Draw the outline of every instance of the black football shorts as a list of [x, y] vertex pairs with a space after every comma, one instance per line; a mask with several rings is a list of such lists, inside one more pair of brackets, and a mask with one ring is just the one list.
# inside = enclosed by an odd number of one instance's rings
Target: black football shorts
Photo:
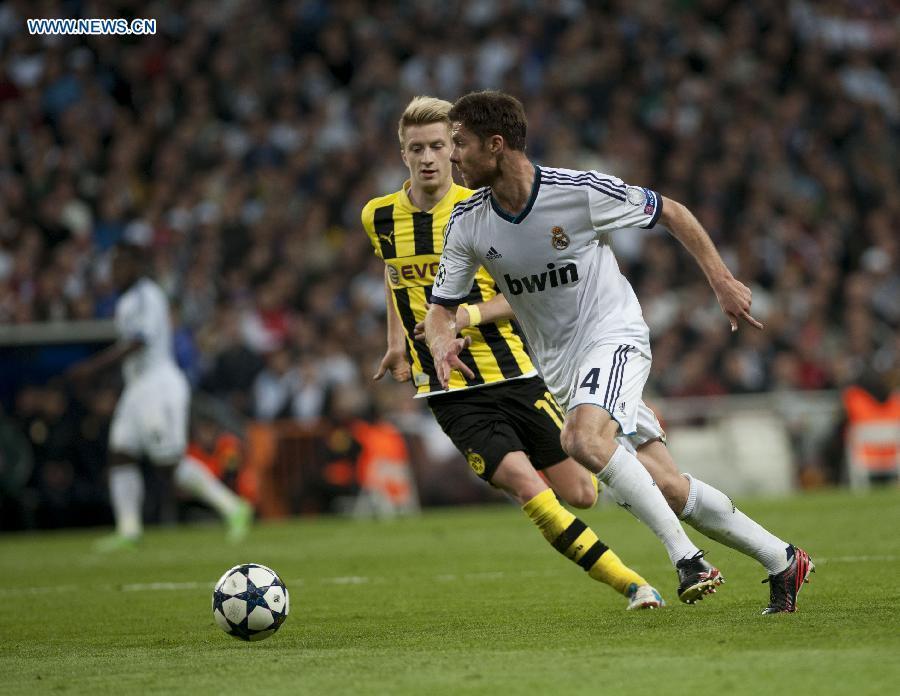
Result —
[[504, 456], [510, 452], [523, 451], [528, 455], [535, 469], [541, 470], [568, 458], [560, 445], [560, 432], [565, 416], [540, 377], [536, 377], [516, 379], [485, 387], [436, 395], [428, 398], [429, 406], [442, 429], [465, 457], [473, 471], [484, 480], [490, 481]]

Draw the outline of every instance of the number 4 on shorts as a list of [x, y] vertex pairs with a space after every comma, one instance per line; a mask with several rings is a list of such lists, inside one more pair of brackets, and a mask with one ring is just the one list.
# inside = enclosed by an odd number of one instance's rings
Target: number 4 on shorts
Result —
[[598, 380], [600, 373], [600, 369], [595, 367], [590, 369], [585, 376], [582, 382], [580, 383], [579, 388], [588, 388], [593, 396], [599, 388]]

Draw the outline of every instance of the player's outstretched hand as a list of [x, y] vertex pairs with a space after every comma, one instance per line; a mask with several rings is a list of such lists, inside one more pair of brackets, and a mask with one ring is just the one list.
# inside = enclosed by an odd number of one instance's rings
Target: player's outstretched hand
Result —
[[406, 359], [405, 353], [402, 348], [396, 349], [392, 348], [387, 351], [382, 359], [377, 372], [372, 376], [375, 381], [380, 380], [389, 370], [393, 379], [399, 382], [405, 382], [411, 380], [411, 369], [409, 364]]
[[742, 319], [752, 326], [760, 330], [765, 327], [749, 313], [752, 302], [752, 292], [748, 287], [733, 277], [730, 277], [716, 283], [713, 287], [720, 305], [723, 311], [729, 319], [732, 332], [738, 331], [739, 321]]
[[471, 345], [472, 340], [469, 336], [462, 338], [455, 338], [447, 344], [446, 350], [432, 345], [432, 350], [437, 376], [442, 386], [445, 390], [449, 388], [450, 375], [454, 369], [459, 371], [468, 378], [473, 379], [475, 375], [470, 368], [463, 363], [459, 356], [461, 351]]

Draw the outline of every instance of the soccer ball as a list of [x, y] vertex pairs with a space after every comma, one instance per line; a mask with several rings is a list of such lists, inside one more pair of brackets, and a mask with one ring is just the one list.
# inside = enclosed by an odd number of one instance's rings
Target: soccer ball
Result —
[[275, 572], [269, 568], [259, 564], [250, 563], [235, 566], [224, 573], [215, 586], [212, 598], [213, 616], [218, 626], [231, 636], [247, 641], [258, 641], [267, 638], [276, 632], [285, 621], [289, 612], [289, 596], [287, 588]]

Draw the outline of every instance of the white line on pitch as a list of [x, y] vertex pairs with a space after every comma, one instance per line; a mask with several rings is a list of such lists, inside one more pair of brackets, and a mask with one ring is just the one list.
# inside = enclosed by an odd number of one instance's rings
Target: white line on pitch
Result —
[[121, 586], [121, 590], [126, 592], [149, 591], [184, 590], [205, 587], [213, 587], [215, 583], [211, 582], [159, 582], [155, 583], [140, 583], [128, 584]]
[[59, 593], [76, 591], [81, 588], [77, 585], [62, 585], [41, 587], [23, 588], [21, 589], [28, 594], [42, 594]]
[[[192, 590], [204, 588], [211, 589], [215, 583], [211, 581], [185, 581], [177, 582], [130, 583], [122, 585], [115, 585], [107, 583], [91, 585], [93, 588], [108, 591], [119, 590], [125, 592], [144, 592]], [[555, 571], [544, 571], [524, 570], [519, 572], [512, 573], [505, 571], [489, 571], [459, 574], [440, 574], [432, 576], [433, 580], [441, 582], [474, 581], [486, 581], [500, 579], [507, 577], [532, 577], [554, 575]], [[335, 576], [318, 579], [321, 584], [340, 585], [344, 586], [386, 582], [391, 579], [381, 576]], [[53, 586], [22, 588], [26, 594], [48, 594], [78, 591], [83, 585], [66, 584]], [[309, 580], [297, 578], [286, 581], [289, 587], [307, 584]]]

